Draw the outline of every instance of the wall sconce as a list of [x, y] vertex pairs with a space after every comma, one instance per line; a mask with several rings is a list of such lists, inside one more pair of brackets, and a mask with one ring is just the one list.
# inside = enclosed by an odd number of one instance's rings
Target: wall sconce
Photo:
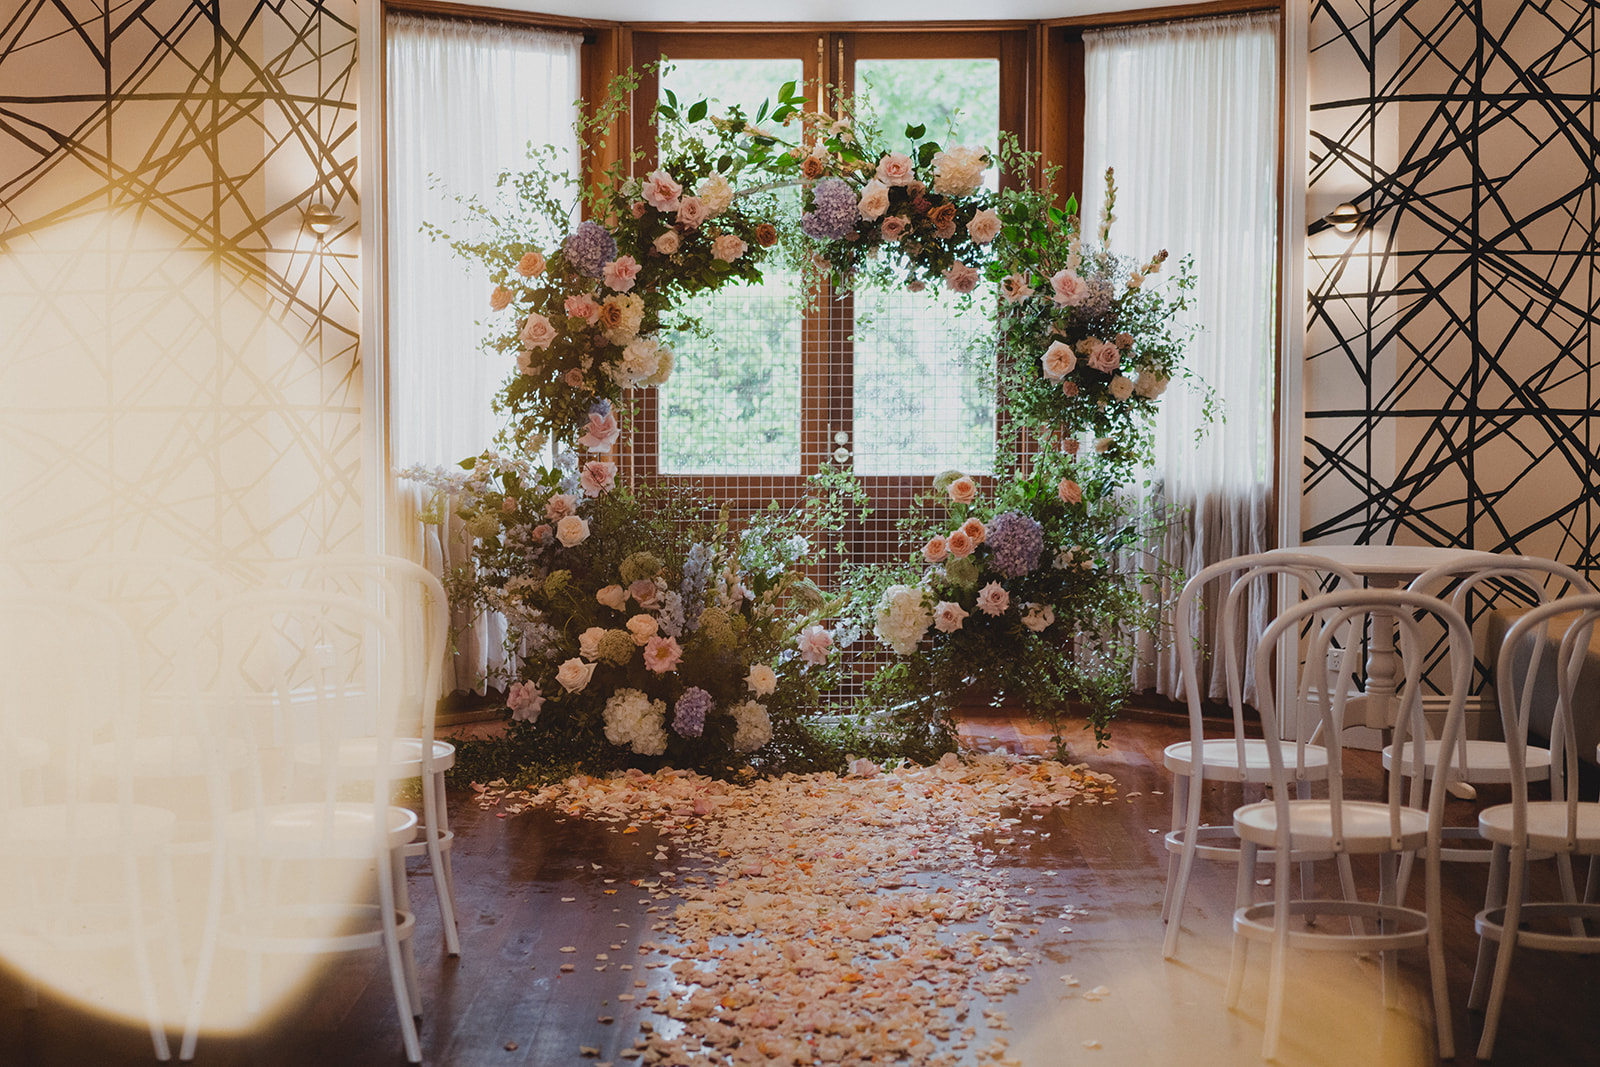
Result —
[[320, 243], [324, 236], [342, 219], [327, 206], [319, 202], [310, 206], [304, 214], [304, 220], [306, 227], [314, 233]]
[[1353, 233], [1361, 226], [1365, 218], [1364, 214], [1354, 203], [1344, 202], [1339, 204], [1324, 217], [1324, 221], [1340, 233], [1348, 234]]

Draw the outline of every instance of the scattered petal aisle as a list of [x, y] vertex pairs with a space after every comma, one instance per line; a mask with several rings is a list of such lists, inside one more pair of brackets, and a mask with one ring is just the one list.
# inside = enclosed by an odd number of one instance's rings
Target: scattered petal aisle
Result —
[[[610, 822], [617, 833], [657, 830], [659, 877], [635, 882], [657, 901], [678, 900], [653, 931], [662, 939], [637, 945], [644, 971], [668, 969], [671, 983], [635, 980], [639, 1036], [617, 1056], [647, 1064], [727, 1063], [734, 1064], [1010, 1064], [1003, 999], [1027, 979], [1025, 940], [1038, 932], [1037, 917], [1008, 887], [1002, 857], [1020, 823], [1058, 805], [1107, 802], [1117, 794], [1114, 779], [1084, 767], [994, 754], [886, 772], [859, 760], [848, 775], [812, 774], [734, 785], [680, 771], [636, 772], [608, 780], [579, 778], [529, 794], [479, 786], [479, 803], [512, 814], [534, 804], [552, 804], [570, 815]], [[598, 1058], [601, 1049], [574, 1050]]]

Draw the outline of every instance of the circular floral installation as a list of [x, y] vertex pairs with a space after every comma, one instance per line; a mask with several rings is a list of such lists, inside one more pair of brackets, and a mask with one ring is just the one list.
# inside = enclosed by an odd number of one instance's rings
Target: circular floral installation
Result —
[[[453, 245], [482, 263], [494, 281], [489, 305], [505, 324], [488, 345], [516, 363], [497, 401], [513, 451], [532, 456], [552, 440], [567, 451], [552, 469], [494, 455], [464, 462], [467, 474], [409, 473], [442, 489], [479, 543], [474, 568], [454, 582], [458, 598], [505, 613], [520, 672], [509, 687], [512, 711], [534, 721], [548, 702], [637, 757], [698, 758], [751, 754], [773, 737], [772, 707], [797, 711], [816, 695], [854, 629], [869, 630], [910, 663], [879, 676], [879, 696], [893, 704], [917, 694], [918, 715], [944, 711], [978, 668], [998, 655], [1032, 700], [1087, 697], [1097, 727], [1109, 716], [1122, 659], [1061, 654], [1083, 636], [1103, 643], [1149, 610], [1138, 594], [1144, 575], [1107, 565], [1134, 527], [1113, 492], [1151, 453], [1150, 417], [1180, 363], [1184, 336], [1176, 321], [1192, 282], [1186, 263], [1163, 293], [1152, 285], [1167, 253], [1134, 262], [1108, 252], [1113, 185], [1096, 246], [1086, 243], [1074, 201], [1058, 208], [1046, 193], [1054, 174], [1011, 144], [989, 149], [939, 144], [914, 125], [903, 151], [890, 148], [868, 118], [808, 113], [792, 82], [752, 115], [669, 98], [655, 109], [662, 161], [641, 178], [627, 159], [585, 187], [544, 149], [524, 174], [506, 176], [504, 206], [469, 205], [497, 223], [494, 241]], [[689, 298], [759, 279], [775, 258], [810, 282], [943, 288], [962, 301], [993, 300], [997, 328], [984, 359], [1010, 415], [1050, 445], [1042, 454], [1000, 458], [988, 505], [960, 471], [940, 476], [934, 499], [948, 492], [949, 516], [922, 514], [909, 561], [857, 575], [842, 634], [824, 627], [845, 608], [803, 578], [860, 494], [848, 475], [834, 470], [803, 506], [737, 533], [663, 521], [673, 504], [619, 488], [611, 453], [624, 428], [629, 392], [666, 383], [674, 368], [670, 333], [693, 326], [681, 310]], [[620, 120], [637, 79], [625, 76], [580, 124], [580, 140], [592, 145]], [[1041, 186], [992, 191], [984, 180], [999, 161], [1013, 174], [1039, 173]]]

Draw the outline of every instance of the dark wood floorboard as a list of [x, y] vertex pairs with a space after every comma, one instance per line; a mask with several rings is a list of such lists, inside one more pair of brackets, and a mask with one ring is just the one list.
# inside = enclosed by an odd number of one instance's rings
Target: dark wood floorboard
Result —
[[[1117, 778], [1121, 792], [1114, 803], [1057, 810], [1031, 822], [1005, 855], [1012, 884], [1041, 917], [1033, 979], [1003, 1006], [1012, 1021], [1012, 1054], [1031, 1067], [1079, 1064], [1258, 1063], [1267, 951], [1253, 953], [1243, 1003], [1233, 1016], [1220, 1003], [1228, 958], [1232, 869], [1199, 865], [1177, 962], [1161, 962], [1159, 911], [1167, 862], [1160, 838], [1170, 817], [1160, 750], [1187, 730], [1176, 717], [1144, 712], [1118, 721], [1109, 748], [1096, 751], [1087, 734], [1072, 735], [1077, 758]], [[426, 1012], [421, 1031], [426, 1062], [466, 1067], [595, 1063], [578, 1056], [579, 1045], [593, 1045], [615, 1063], [645, 1015], [617, 996], [664, 980], [638, 953], [667, 902], [628, 884], [658, 871], [653, 830], [623, 835], [611, 826], [540, 809], [500, 819], [452, 795], [463, 952], [459, 959], [445, 958], [431, 880], [415, 865], [409, 883], [418, 918], [415, 945]], [[405, 1062], [380, 952], [333, 959], [301, 993], [249, 1035], [205, 1036], [195, 1062], [222, 1067], [276, 1067], [289, 1064], [393, 1065]], [[1383, 1013], [1373, 964], [1298, 956], [1290, 976], [1289, 1063], [1437, 1063], [1428, 1026], [1425, 959], [1418, 951], [1403, 958], [1404, 1011]], [[1523, 952], [1518, 957], [1494, 1064], [1600, 1064], [1600, 960]], [[0, 971], [0, 1064], [42, 1067], [147, 1063], [154, 1058], [143, 1026], [111, 1023], [47, 993], [30, 1009], [18, 975]], [[1471, 1062], [1479, 1021], [1464, 1010], [1476, 948], [1471, 916], [1482, 905], [1483, 868], [1451, 866], [1445, 884], [1447, 942], [1459, 1063]], [[1042, 752], [1048, 731], [1036, 723], [997, 716], [966, 721], [962, 732], [978, 746]], [[1066, 971], [1112, 991], [1102, 1004], [1066, 997], [1058, 977]], [[1207, 810], [1217, 820], [1244, 798], [1239, 788], [1211, 787]], [[1455, 801], [1451, 818], [1470, 820], [1474, 806]], [[1540, 865], [1536, 880], [1548, 889], [1554, 878]], [[1375, 769], [1371, 753], [1354, 757]]]

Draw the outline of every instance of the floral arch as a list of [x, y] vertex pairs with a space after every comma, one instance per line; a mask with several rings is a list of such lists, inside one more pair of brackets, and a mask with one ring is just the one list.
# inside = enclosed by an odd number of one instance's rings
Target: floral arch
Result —
[[[463, 461], [460, 472], [405, 472], [450, 493], [477, 544], [472, 568], [449, 577], [456, 599], [505, 613], [517, 665], [507, 703], [536, 741], [594, 765], [650, 758], [715, 770], [754, 758], [773, 766], [823, 743], [804, 715], [841, 668], [839, 648], [869, 631], [900, 658], [872, 684], [879, 736], [851, 735], [853, 744], [947, 745], [946, 713], [974, 683], [1048, 708], [1079, 700], [1100, 733], [1126, 688], [1128, 630], [1151, 625], [1154, 608], [1144, 592], [1159, 565], [1119, 559], [1140, 537], [1118, 489], [1151, 457], [1151, 417], [1171, 378], [1184, 374], [1181, 311], [1191, 280], [1186, 264], [1163, 275], [1166, 252], [1130, 261], [1108, 251], [1114, 187], [1094, 241], [1084, 234], [1074, 201], [1060, 208], [1036, 187], [990, 192], [982, 178], [1002, 157], [1014, 172], [1037, 171], [1041, 162], [1012, 146], [943, 146], [912, 126], [896, 148], [864, 116], [808, 113], [792, 82], [751, 115], [669, 97], [656, 108], [663, 158], [641, 179], [618, 164], [587, 189], [557, 167], [550, 150], [531, 152], [529, 170], [502, 178], [503, 203], [468, 205], [495, 220], [495, 240], [454, 245], [490, 275], [490, 309], [504, 324], [486, 347], [515, 366], [496, 402], [506, 421], [502, 451]], [[841, 589], [823, 591], [807, 576], [861, 497], [847, 470], [822, 470], [800, 508], [762, 513], [740, 530], [708, 516], [708, 502], [649, 486], [619, 486], [613, 459], [631, 392], [663, 384], [673, 372], [672, 331], [691, 327], [679, 310], [688, 298], [759, 278], [773, 262], [836, 285], [941, 286], [969, 302], [993, 293], [1000, 314], [977, 373], [993, 376], [1007, 416], [1036, 446], [1006, 451], [990, 494], [960, 471], [938, 475], [906, 529], [902, 561], [847, 568]], [[624, 77], [580, 124], [580, 140], [595, 144], [620, 114], [633, 81]], [[787, 212], [776, 191], [789, 186], [802, 194]], [[555, 460], [536, 460], [553, 441]]]

